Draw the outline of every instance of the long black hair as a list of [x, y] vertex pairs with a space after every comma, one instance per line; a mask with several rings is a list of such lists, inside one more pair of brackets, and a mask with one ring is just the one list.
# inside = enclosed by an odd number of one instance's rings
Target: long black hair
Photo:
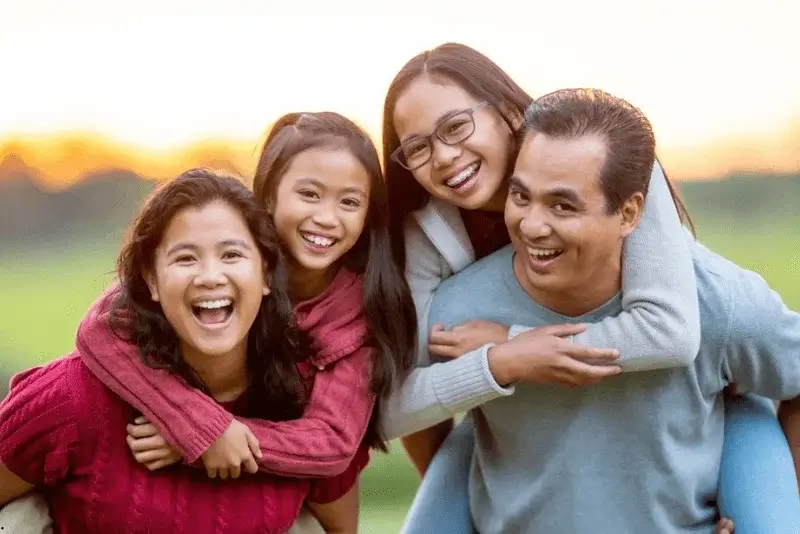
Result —
[[365, 301], [364, 305], [370, 340], [377, 350], [377, 357], [371, 372], [371, 388], [377, 400], [366, 438], [367, 442], [378, 448], [385, 448], [384, 437], [380, 424], [383, 401], [406, 377], [415, 363], [417, 320], [413, 300], [402, 269], [393, 260], [389, 230], [389, 206], [387, 189], [381, 169], [378, 153], [366, 132], [350, 120], [335, 112], [287, 113], [273, 125], [262, 147], [254, 179], [255, 197], [265, 206], [270, 204], [280, 181], [297, 155], [308, 150], [318, 148], [339, 149], [348, 151], [360, 162], [370, 177], [370, 197], [363, 231], [354, 245], [344, 256], [343, 263], [349, 270], [363, 275]]
[[156, 250], [170, 221], [183, 209], [201, 207], [215, 201], [225, 202], [241, 214], [263, 259], [263, 267], [271, 292], [262, 299], [261, 306], [247, 337], [247, 370], [251, 383], [247, 390], [248, 405], [261, 418], [277, 421], [301, 417], [307, 395], [303, 380], [295, 364], [311, 356], [310, 340], [296, 327], [288, 291], [288, 277], [275, 229], [270, 218], [248, 188], [238, 179], [205, 169], [192, 169], [167, 182], [152, 193], [128, 230], [126, 241], [117, 258], [117, 273], [121, 287], [112, 307], [111, 326], [117, 336], [136, 345], [145, 364], [152, 368], [168, 370], [182, 377], [190, 384], [207, 393], [206, 387], [181, 356], [178, 336], [166, 318], [159, 303], [152, 301], [144, 272], [153, 272]]

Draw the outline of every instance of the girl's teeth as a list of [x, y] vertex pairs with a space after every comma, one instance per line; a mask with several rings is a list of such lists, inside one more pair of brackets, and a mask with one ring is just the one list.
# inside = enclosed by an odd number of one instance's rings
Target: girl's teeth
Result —
[[458, 186], [473, 176], [478, 167], [478, 163], [472, 165], [455, 176], [447, 181], [446, 185], [452, 188], [454, 188]]
[[201, 308], [210, 309], [217, 309], [232, 305], [231, 299], [219, 299], [217, 300], [213, 300], [197, 302], [194, 306]]
[[303, 234], [303, 238], [310, 242], [319, 246], [329, 247], [334, 243], [334, 239], [324, 237], [316, 235], [310, 234]]

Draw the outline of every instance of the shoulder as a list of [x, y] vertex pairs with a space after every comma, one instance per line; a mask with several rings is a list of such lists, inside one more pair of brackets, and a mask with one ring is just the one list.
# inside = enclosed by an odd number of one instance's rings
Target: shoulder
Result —
[[473, 262], [475, 258], [475, 254], [458, 208], [440, 200], [432, 198], [423, 208], [411, 214], [407, 219], [405, 228], [407, 257], [410, 262], [416, 261], [415, 252], [422, 253], [435, 258], [437, 262], [445, 263], [450, 270], [457, 272]]
[[469, 293], [478, 296], [491, 292], [495, 289], [494, 285], [504, 281], [507, 275], [512, 269], [513, 247], [509, 245], [470, 265], [460, 272], [444, 281], [436, 292], [436, 297], [447, 297], [463, 293], [465, 289], [469, 289]]
[[81, 416], [91, 411], [94, 398], [104, 394], [104, 387], [87, 369], [78, 354], [74, 353], [44, 365], [25, 370], [12, 377], [9, 394], [2, 404], [4, 412], [8, 403], [24, 410], [44, 410], [50, 413], [66, 416]]
[[694, 262], [701, 316], [702, 334], [704, 341], [728, 342], [747, 341], [754, 336], [761, 336], [774, 329], [778, 320], [789, 311], [780, 297], [759, 274], [741, 267], [696, 242], [693, 246]]

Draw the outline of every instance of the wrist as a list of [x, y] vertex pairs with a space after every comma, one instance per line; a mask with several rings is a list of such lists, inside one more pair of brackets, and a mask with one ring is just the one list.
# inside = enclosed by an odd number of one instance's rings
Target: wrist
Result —
[[504, 348], [504, 344], [500, 344], [489, 348], [487, 352], [487, 361], [489, 370], [496, 382], [501, 386], [506, 387], [517, 380], [513, 369], [512, 361], [508, 356]]

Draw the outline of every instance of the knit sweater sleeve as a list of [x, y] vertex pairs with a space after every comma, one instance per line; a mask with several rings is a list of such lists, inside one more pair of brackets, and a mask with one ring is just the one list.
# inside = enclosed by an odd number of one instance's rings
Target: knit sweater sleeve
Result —
[[407, 435], [429, 427], [496, 398], [513, 394], [513, 387], [505, 388], [496, 383], [489, 369], [487, 352], [489, 347], [483, 347], [454, 360], [430, 365], [430, 356], [428, 352], [428, 315], [435, 290], [450, 273], [444, 268], [444, 260], [434, 245], [414, 219], [407, 224], [405, 233], [407, 263], [406, 274], [416, 309], [419, 326], [417, 360], [417, 366], [402, 384], [385, 403], [382, 424], [389, 439]]
[[12, 380], [11, 390], [0, 406], [0, 463], [26, 482], [35, 486], [53, 486], [65, 480], [76, 465], [80, 434], [78, 424], [81, 408], [75, 398], [74, 390], [79, 387], [71, 373], [77, 361], [73, 358], [59, 359], [46, 366], [34, 368], [16, 375]]
[[327, 504], [336, 501], [345, 495], [356, 483], [361, 473], [367, 466], [370, 458], [369, 447], [362, 444], [346, 470], [338, 476], [320, 479], [313, 481], [311, 485], [311, 490], [308, 497], [309, 501], [320, 504]]
[[[290, 421], [274, 422], [258, 419], [236, 418], [249, 427], [260, 442], [262, 454], [259, 464], [261, 471], [282, 475], [313, 477], [326, 477], [338, 475], [345, 471], [356, 453], [367, 427], [374, 403], [374, 397], [370, 394], [368, 377], [372, 356], [370, 350], [362, 349], [317, 372], [309, 401], [302, 418]], [[103, 316], [103, 303], [92, 308], [81, 326], [78, 339], [84, 363], [97, 378], [122, 399], [143, 414], [184, 458], [187, 463], [198, 468], [203, 466], [196, 461], [224, 433], [234, 417], [214, 400], [175, 375], [146, 366], [139, 356], [137, 347], [114, 336]]]

